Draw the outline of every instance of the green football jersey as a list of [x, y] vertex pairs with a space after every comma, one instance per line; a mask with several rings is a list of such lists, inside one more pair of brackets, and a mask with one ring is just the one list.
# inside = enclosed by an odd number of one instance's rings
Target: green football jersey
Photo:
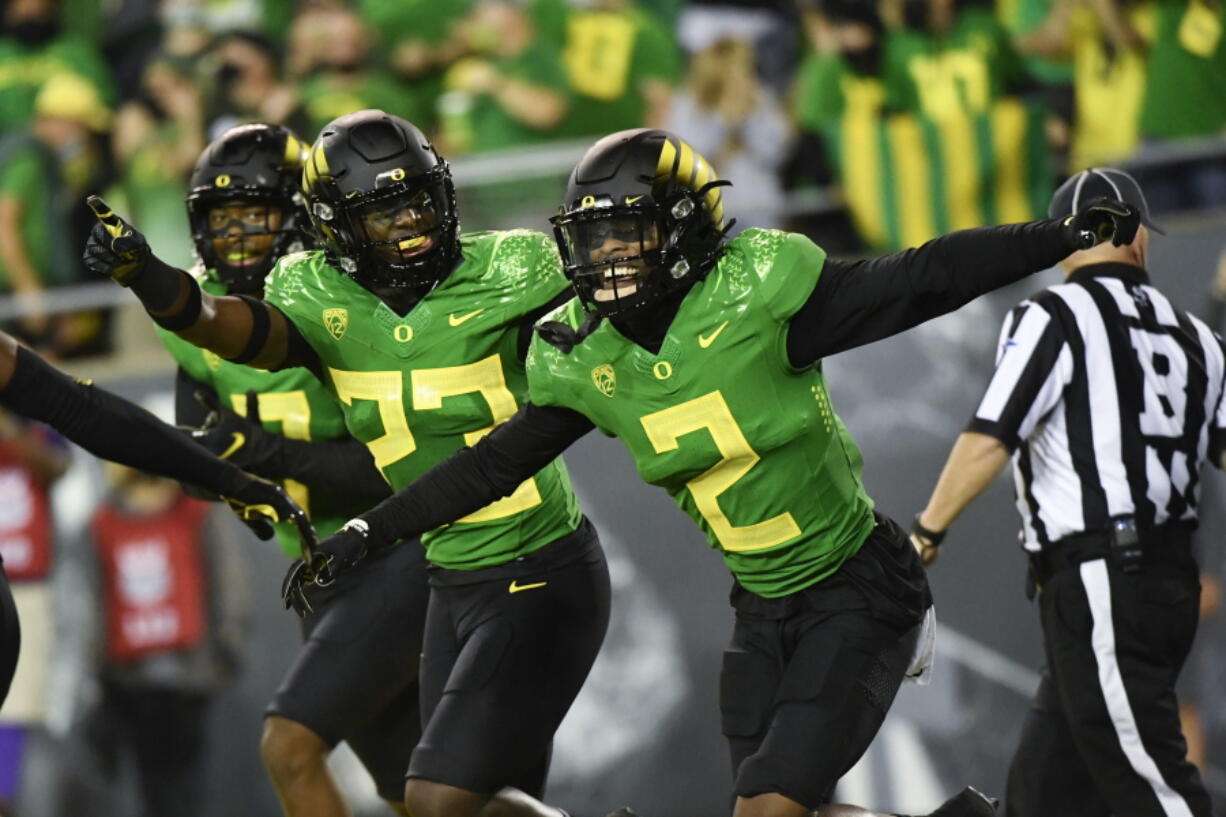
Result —
[[[722, 550], [726, 564], [744, 588], [765, 597], [778, 597], [804, 589], [834, 572], [861, 544], [873, 526], [872, 503], [861, 485], [861, 455], [831, 405], [820, 366], [796, 371], [786, 360], [787, 323], [814, 289], [826, 254], [802, 235], [752, 228], [730, 242], [713, 271], [687, 294], [657, 355], [628, 340], [607, 320], [568, 355], [536, 337], [527, 362], [532, 402], [560, 406], [585, 414], [597, 427], [625, 442], [644, 481], [663, 487], [706, 534], [711, 546]], [[585, 313], [574, 300], [552, 316], [577, 327]]]
[[[247, 411], [247, 392], [256, 391], [261, 422], [265, 429], [292, 439], [322, 441], [339, 439], [348, 435], [342, 410], [327, 388], [306, 368], [294, 368], [276, 372], [269, 372], [226, 361], [209, 351], [201, 349], [160, 328], [158, 332], [164, 344], [182, 369], [193, 379], [214, 389], [220, 400], [244, 416]], [[309, 515], [318, 533], [323, 537], [337, 530], [349, 519], [369, 508], [355, 506], [333, 497], [312, 496], [306, 485], [293, 480], [283, 480], [287, 492]], [[275, 526], [279, 545], [288, 557], [297, 558], [300, 554], [300, 545], [295, 526], [278, 522]], [[225, 288], [212, 270], [198, 275], [203, 289], [212, 294], [226, 294]]]
[[[266, 286], [266, 299], [288, 315], [321, 359], [329, 387], [342, 403], [350, 434], [366, 443], [387, 480], [397, 491], [464, 446], [472, 444], [514, 414], [527, 395], [526, 376], [516, 348], [523, 318], [547, 304], [567, 287], [552, 239], [531, 230], [473, 233], [462, 237], [463, 262], [404, 317], [314, 251], [286, 256], [279, 261]], [[499, 564], [539, 548], [577, 528], [581, 514], [562, 461], [557, 459], [506, 497], [454, 523], [422, 536], [430, 562], [449, 569], [470, 570]]]

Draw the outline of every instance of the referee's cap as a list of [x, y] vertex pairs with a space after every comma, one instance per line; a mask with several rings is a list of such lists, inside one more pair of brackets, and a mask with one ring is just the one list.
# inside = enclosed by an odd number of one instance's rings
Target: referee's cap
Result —
[[1050, 204], [1048, 214], [1052, 218], [1063, 218], [1077, 213], [1087, 203], [1101, 197], [1112, 198], [1126, 203], [1138, 211], [1141, 223], [1159, 234], [1165, 235], [1165, 231], [1152, 220], [1145, 197], [1137, 181], [1127, 172], [1111, 168], [1089, 168], [1067, 179], [1055, 192]]

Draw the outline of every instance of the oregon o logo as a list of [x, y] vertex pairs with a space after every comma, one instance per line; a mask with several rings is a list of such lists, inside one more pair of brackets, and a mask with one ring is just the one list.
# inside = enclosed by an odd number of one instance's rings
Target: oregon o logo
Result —
[[412, 327], [406, 324], [400, 324], [395, 327], [393, 331], [393, 336], [398, 342], [405, 343], [411, 341], [413, 338], [413, 332]]
[[585, 209], [589, 209], [595, 207], [596, 201], [595, 197], [592, 195], [585, 195], [581, 201], [581, 208]]
[[659, 380], [665, 380], [672, 376], [673, 370], [671, 364], [667, 361], [660, 361], [653, 365], [652, 371], [655, 377]]
[[390, 178], [394, 181], [403, 181], [406, 175], [404, 168], [394, 168], [390, 173]]
[[215, 187], [228, 187], [231, 183], [232, 180], [229, 174], [222, 174], [216, 177], [215, 182]]

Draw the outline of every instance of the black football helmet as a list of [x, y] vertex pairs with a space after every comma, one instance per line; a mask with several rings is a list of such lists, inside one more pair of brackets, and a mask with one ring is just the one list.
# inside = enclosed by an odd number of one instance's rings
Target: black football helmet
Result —
[[[308, 243], [303, 231], [309, 223], [299, 185], [307, 147], [289, 130], [278, 125], [250, 124], [231, 128], [210, 144], [199, 157], [190, 179], [186, 204], [195, 250], [206, 267], [214, 269], [229, 291], [243, 293], [260, 291], [265, 278], [279, 257]], [[248, 237], [263, 236], [274, 235], [270, 249], [246, 246]], [[218, 252], [215, 241], [229, 236], [236, 238], [224, 258]], [[279, 224], [267, 210], [278, 207], [280, 214]], [[228, 205], [239, 205], [232, 213], [217, 212]]]
[[551, 219], [566, 274], [587, 309], [603, 317], [625, 316], [690, 287], [714, 266], [731, 223], [725, 224], [720, 186], [729, 182], [719, 180], [713, 167], [687, 143], [671, 133], [656, 129], [635, 129], [614, 133], [593, 144], [572, 172], [559, 213]]
[[340, 117], [324, 127], [307, 157], [302, 184], [313, 224], [343, 270], [366, 288], [430, 286], [445, 277], [460, 259], [459, 228], [454, 188], [448, 166], [418, 128], [402, 118], [377, 110], [362, 110]]

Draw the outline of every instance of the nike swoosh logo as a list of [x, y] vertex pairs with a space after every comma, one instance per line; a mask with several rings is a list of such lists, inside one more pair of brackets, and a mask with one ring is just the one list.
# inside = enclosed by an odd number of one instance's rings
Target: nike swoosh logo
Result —
[[625, 205], [632, 205], [643, 198], [643, 195], [633, 197], [627, 196], [624, 201]]
[[699, 335], [698, 341], [701, 348], [708, 348], [716, 339], [728, 325], [730, 321], [726, 321], [713, 332], [707, 336]]
[[246, 435], [240, 432], [232, 432], [232, 443], [219, 456], [220, 459], [227, 459], [243, 447], [246, 441]]
[[546, 586], [548, 582], [541, 582], [522, 585], [517, 584], [517, 580], [513, 580], [509, 586], [508, 592], [512, 594], [519, 592], [538, 588]]
[[483, 308], [464, 315], [458, 316], [453, 313], [449, 315], [449, 323], [451, 327], [456, 327], [475, 317], [486, 310]]

